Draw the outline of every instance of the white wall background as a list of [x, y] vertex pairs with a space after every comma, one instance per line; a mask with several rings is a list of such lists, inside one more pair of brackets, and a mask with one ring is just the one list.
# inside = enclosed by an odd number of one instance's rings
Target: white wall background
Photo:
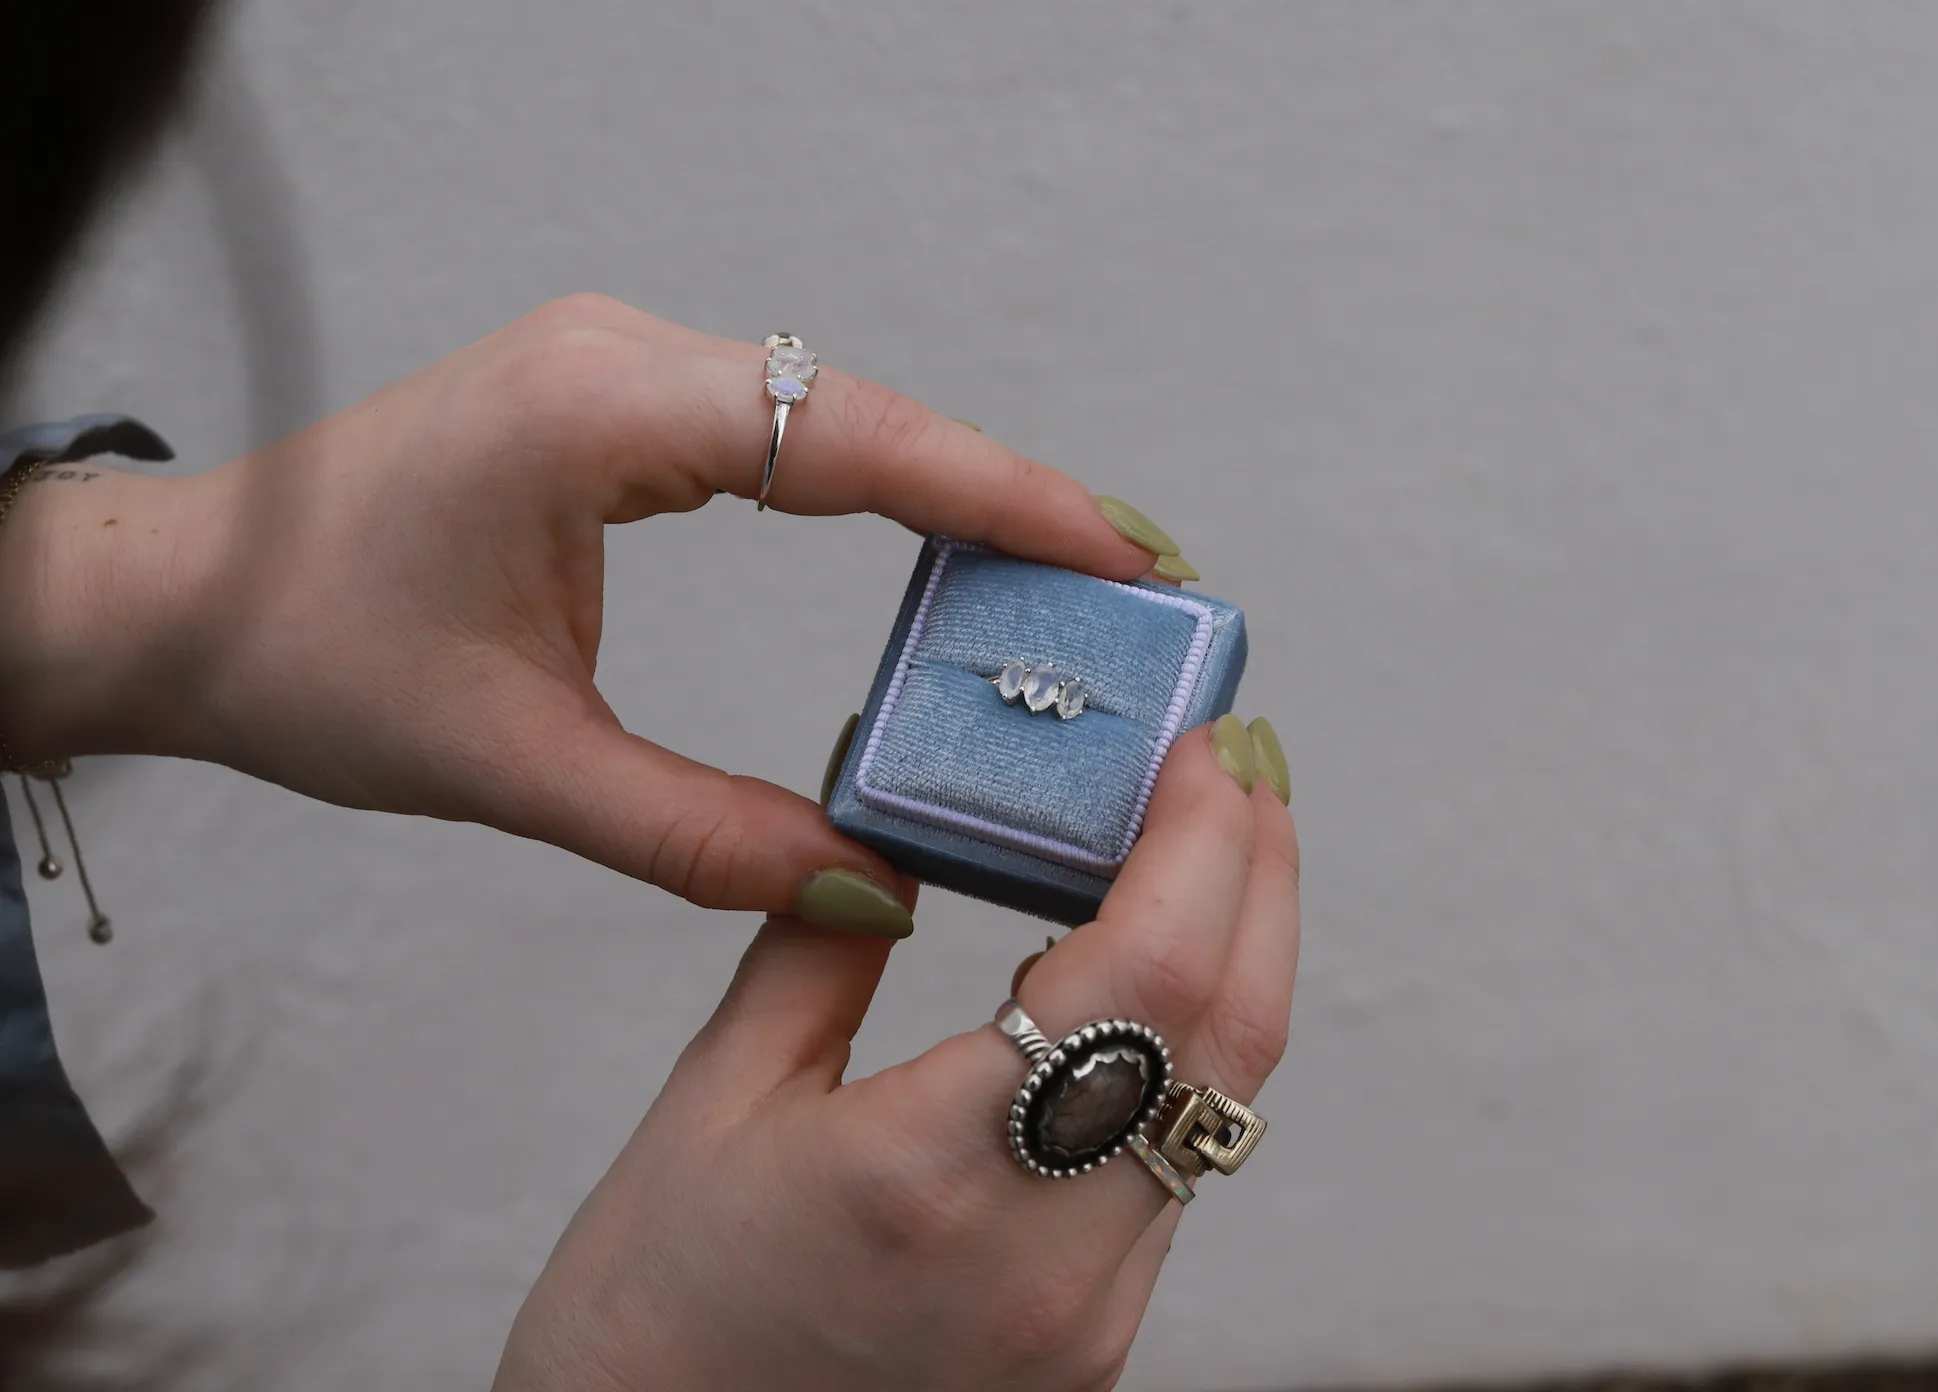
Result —
[[[1879, 3], [889, 5], [254, 1], [237, 12], [200, 117], [96, 241], [43, 348], [24, 411], [134, 410], [165, 430], [196, 469], [429, 361], [557, 293], [599, 288], [703, 329], [752, 338], [778, 327], [1147, 509], [1252, 619], [1255, 654], [1240, 706], [1284, 731], [1307, 855], [1307, 956], [1292, 1056], [1262, 1102], [1274, 1132], [1253, 1166], [1192, 1210], [1125, 1387], [1256, 1389], [1938, 1344], [1938, 618], [1938, 7]], [[700, 913], [542, 847], [323, 808], [217, 770], [128, 763], [83, 770], [77, 810], [122, 941], [92, 949], [71, 886], [35, 894], [59, 1025], [77, 1077], [117, 1126], [135, 1119], [185, 1057], [214, 1072], [161, 1208], [167, 1240], [127, 1303], [167, 1325], [236, 1332], [279, 1388], [483, 1387], [522, 1291], [728, 974], [753, 921]], [[915, 543], [880, 521], [806, 522], [720, 506], [614, 537], [604, 688], [632, 723], [691, 753], [808, 790], [882, 643]], [[859, 1060], [877, 1066], [984, 1016], [1037, 927], [936, 894], [891, 968]], [[666, 660], [702, 652], [724, 680], [707, 707], [679, 699]]]

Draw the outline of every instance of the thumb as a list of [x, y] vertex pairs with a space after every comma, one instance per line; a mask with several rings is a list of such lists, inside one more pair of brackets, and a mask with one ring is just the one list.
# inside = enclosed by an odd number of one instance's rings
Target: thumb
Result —
[[634, 736], [603, 713], [574, 720], [530, 760], [500, 773], [517, 784], [509, 793], [519, 824], [512, 829], [659, 886], [701, 907], [793, 915], [817, 926], [879, 938], [901, 938], [912, 932], [913, 884], [906, 882], [879, 856], [834, 831], [818, 803], [764, 780], [727, 774]]
[[892, 947], [892, 942], [819, 929], [795, 919], [770, 917], [750, 944], [718, 1009], [695, 1041], [694, 1050], [712, 1084], [738, 1098], [752, 1100], [767, 1096], [784, 1085], [797, 1084], [828, 1092], [839, 1086], [850, 1055], [851, 1043], [872, 1001]]

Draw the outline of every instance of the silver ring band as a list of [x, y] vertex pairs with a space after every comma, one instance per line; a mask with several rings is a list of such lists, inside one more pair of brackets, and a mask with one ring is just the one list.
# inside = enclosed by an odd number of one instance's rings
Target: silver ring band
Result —
[[774, 416], [757, 501], [757, 511], [765, 510], [776, 471], [779, 453], [790, 411], [794, 405], [805, 402], [818, 371], [818, 358], [807, 349], [799, 337], [791, 334], [769, 334], [761, 343], [769, 351], [764, 367], [765, 390], [774, 403]]
[[790, 408], [790, 402], [776, 402], [769, 445], [767, 450], [761, 484], [757, 499], [757, 511], [764, 511], [776, 468], [780, 445], [784, 435], [786, 421]]

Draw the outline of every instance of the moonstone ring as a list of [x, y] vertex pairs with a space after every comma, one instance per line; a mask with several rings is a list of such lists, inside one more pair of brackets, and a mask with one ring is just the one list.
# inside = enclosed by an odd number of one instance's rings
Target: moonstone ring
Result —
[[765, 390], [774, 403], [774, 416], [757, 503], [757, 510], [764, 510], [775, 473], [778, 455], [790, 409], [805, 400], [818, 371], [818, 360], [815, 354], [807, 350], [799, 337], [791, 334], [769, 334], [761, 343], [769, 352], [764, 366]]
[[1141, 1135], [1164, 1107], [1173, 1070], [1170, 1052], [1160, 1037], [1147, 1026], [1119, 1018], [1088, 1023], [1052, 1045], [1013, 997], [996, 1012], [995, 1024], [1029, 1060], [1032, 1068], [1012, 1100], [1006, 1125], [1013, 1157], [1025, 1171], [1046, 1179], [1065, 1179], [1088, 1173], [1117, 1155]]
[[1053, 709], [1060, 719], [1071, 719], [1083, 714], [1088, 698], [1088, 688], [1081, 678], [1061, 672], [1051, 663], [1031, 664], [1019, 659], [1008, 662], [991, 681], [1004, 701], [1013, 705], [1019, 701], [1033, 714]]

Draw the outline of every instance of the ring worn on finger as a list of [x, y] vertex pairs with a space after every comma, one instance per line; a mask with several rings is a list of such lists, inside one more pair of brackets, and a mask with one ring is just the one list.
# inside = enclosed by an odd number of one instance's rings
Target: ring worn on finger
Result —
[[1173, 1081], [1168, 1085], [1165, 1109], [1157, 1123], [1155, 1144], [1142, 1133], [1132, 1136], [1126, 1144], [1168, 1193], [1184, 1205], [1196, 1197], [1192, 1181], [1212, 1169], [1227, 1175], [1235, 1173], [1254, 1150], [1268, 1125], [1262, 1117], [1215, 1089]]
[[818, 360], [815, 354], [807, 350], [799, 337], [791, 334], [770, 334], [761, 342], [769, 351], [764, 367], [765, 389], [774, 403], [774, 414], [761, 482], [757, 496], [757, 511], [765, 510], [776, 470], [779, 452], [790, 410], [795, 405], [805, 401], [818, 371]]
[[1157, 1116], [1165, 1101], [1173, 1070], [1169, 1048], [1150, 1027], [1120, 1018], [1091, 1022], [1052, 1044], [1013, 997], [996, 1012], [995, 1023], [1033, 1065], [1011, 1102], [1007, 1129], [1013, 1157], [1024, 1170], [1043, 1178], [1066, 1179], [1090, 1172], [1120, 1153]]
[[[1010, 1105], [1007, 1128], [1012, 1154], [1022, 1169], [1044, 1178], [1063, 1179], [1089, 1172], [1128, 1148], [1180, 1205], [1196, 1197], [1192, 1181], [1211, 1170], [1234, 1175], [1255, 1149], [1268, 1126], [1262, 1116], [1216, 1089], [1176, 1081], [1168, 1047], [1149, 1027], [1126, 1020], [1093, 1021], [1052, 1045], [1013, 996], [996, 1012], [995, 1023], [1033, 1065]], [[1155, 1141], [1144, 1132], [1155, 1121]]]
[[1168, 1085], [1166, 1107], [1154, 1149], [1181, 1175], [1198, 1178], [1210, 1169], [1226, 1175], [1234, 1174], [1253, 1152], [1268, 1126], [1265, 1120], [1250, 1109], [1216, 1089], [1173, 1081]]

